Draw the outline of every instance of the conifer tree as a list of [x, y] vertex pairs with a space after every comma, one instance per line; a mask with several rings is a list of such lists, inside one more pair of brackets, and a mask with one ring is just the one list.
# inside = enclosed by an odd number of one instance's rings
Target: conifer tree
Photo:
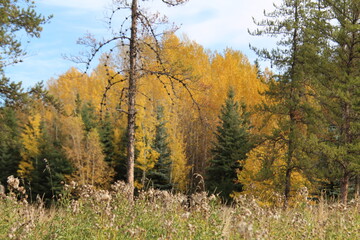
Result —
[[19, 120], [17, 119], [15, 111], [11, 108], [6, 107], [0, 109], [0, 162], [0, 184], [6, 184], [6, 180], [8, 176], [12, 175], [16, 176], [19, 163], [21, 161], [20, 148], [21, 150]]
[[30, 175], [31, 177], [31, 183], [30, 181], [32, 196], [32, 200], [36, 200], [36, 196], [38, 195], [43, 198], [48, 200], [55, 199], [62, 190], [63, 186], [63, 182], [65, 182], [72, 172], [72, 167], [70, 163], [66, 157], [64, 152], [62, 148], [56, 141], [48, 132], [48, 128], [49, 126], [45, 123], [43, 123], [39, 150], [40, 148], [40, 152], [38, 157], [38, 161]]
[[21, 99], [23, 99], [24, 95], [21, 87], [21, 83], [13, 83], [7, 78], [5, 76], [3, 71], [6, 66], [21, 62], [26, 53], [24, 49], [22, 49], [23, 37], [19, 32], [23, 31], [30, 37], [34, 37], [39, 38], [42, 30], [42, 25], [48, 22], [51, 17], [45, 17], [35, 11], [36, 7], [34, 1], [26, 0], [21, 1], [13, 0], [1, 0], [0, 3], [1, 6], [0, 11], [0, 83], [0, 98], [9, 104], [16, 104]]
[[114, 157], [114, 167], [115, 173], [114, 180], [120, 180], [124, 181], [126, 180], [127, 168], [126, 164], [127, 150], [126, 145], [127, 147], [127, 130], [125, 129], [121, 129], [117, 128], [115, 129], [114, 130], [114, 153], [113, 151]]
[[[0, 104], [3, 105], [14, 107], [18, 107], [21, 103], [25, 102], [26, 97], [26, 93], [24, 93], [21, 84], [21, 82], [18, 83], [10, 82], [10, 80], [4, 76], [2, 76], [2, 73], [0, 69], [0, 100], [1, 100]], [[1, 57], [0, 60], [1, 62]]]
[[66, 175], [69, 175], [72, 171], [71, 165], [67, 159], [57, 136], [50, 134], [50, 128], [54, 126], [54, 123], [46, 122], [44, 118], [37, 112], [33, 117], [29, 116], [29, 121], [25, 126], [20, 136], [22, 146], [20, 154], [22, 158], [18, 165], [17, 173], [25, 182], [31, 193], [30, 197], [33, 201], [38, 196], [45, 199], [51, 199], [56, 198], [57, 194], [62, 190], [62, 186], [61, 182], [65, 181]]
[[251, 34], [262, 35], [279, 36], [279, 40], [276, 47], [270, 51], [265, 49], [255, 49], [256, 53], [261, 57], [271, 61], [272, 65], [276, 67], [277, 73], [269, 83], [269, 89], [264, 93], [268, 100], [258, 109], [276, 121], [274, 132], [265, 138], [272, 141], [281, 142], [284, 147], [284, 165], [282, 169], [283, 175], [283, 182], [284, 206], [286, 207], [291, 196], [292, 188], [292, 184], [291, 180], [294, 173], [298, 172], [302, 173], [309, 169], [313, 166], [312, 159], [308, 153], [308, 148], [310, 141], [313, 137], [313, 130], [322, 128], [316, 123], [315, 104], [313, 87], [314, 75], [318, 63], [320, 48], [319, 44], [324, 40], [320, 32], [316, 28], [321, 20], [320, 11], [316, 11], [319, 6], [317, 1], [305, 0], [298, 0], [292, 1], [284, 0], [280, 6], [276, 6], [275, 11], [266, 14], [266, 19], [256, 23], [262, 27]]
[[164, 115], [164, 108], [162, 105], [158, 105], [156, 109], [156, 115], [155, 138], [153, 144], [152, 149], [156, 151], [159, 155], [157, 160], [153, 169], [150, 170], [148, 177], [151, 181], [153, 187], [164, 190], [167, 189], [171, 189], [172, 187], [170, 175], [171, 171], [171, 152], [169, 147], [168, 136], [167, 130], [165, 125], [166, 123]]
[[81, 108], [80, 112], [82, 120], [84, 124], [85, 131], [88, 132], [89, 132], [97, 126], [97, 121], [95, 113], [95, 109], [92, 103], [90, 102], [85, 102], [81, 107]]
[[237, 174], [237, 170], [242, 168], [242, 161], [246, 159], [246, 154], [250, 151], [251, 147], [249, 131], [250, 127], [249, 114], [246, 110], [245, 104], [240, 105], [235, 99], [235, 92], [233, 88], [229, 88], [227, 98], [225, 104], [221, 107], [220, 123], [215, 134], [216, 136], [216, 142], [215, 142], [212, 150], [213, 156], [210, 161], [210, 165], [207, 170], [207, 180], [206, 182], [208, 191], [219, 193], [225, 200], [229, 200], [231, 195], [234, 191], [238, 192], [242, 190], [242, 186], [236, 183]]
[[325, 36], [329, 43], [325, 48], [326, 58], [322, 66], [318, 80], [319, 85], [317, 89], [321, 100], [321, 104], [326, 121], [323, 135], [324, 141], [322, 155], [323, 153], [326, 164], [332, 167], [333, 172], [338, 173], [342, 201], [346, 204], [348, 197], [349, 186], [350, 180], [360, 174], [360, 162], [359, 158], [360, 152], [360, 117], [359, 113], [360, 99], [360, 24], [360, 0], [344, 0], [340, 1], [330, 0], [324, 1], [324, 8], [329, 12], [329, 16], [327, 20], [329, 27], [321, 26]]
[[99, 133], [103, 148], [103, 151], [105, 155], [105, 161], [114, 166], [115, 163], [114, 158], [114, 147], [115, 149], [114, 142], [114, 128], [111, 121], [109, 112], [106, 112], [105, 117], [101, 122]]

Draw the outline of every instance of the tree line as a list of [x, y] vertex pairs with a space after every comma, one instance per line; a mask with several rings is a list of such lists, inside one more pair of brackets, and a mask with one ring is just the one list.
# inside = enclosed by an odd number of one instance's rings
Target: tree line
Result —
[[[264, 204], [275, 204], [280, 198], [285, 207], [296, 199], [297, 192], [306, 187], [315, 198], [323, 193], [348, 202], [348, 194], [358, 196], [360, 191], [359, 166], [359, 110], [360, 0], [325, 1], [303, 0], [290, 1], [284, 0], [272, 13], [265, 13], [265, 19], [256, 23], [260, 27], [250, 34], [276, 36], [278, 41], [276, 48], [268, 50], [252, 47], [261, 59], [270, 61], [272, 69], [261, 70], [257, 63], [253, 64], [239, 51], [227, 49], [221, 53], [208, 51], [194, 41], [179, 38], [170, 31], [160, 35], [151, 35], [151, 25], [139, 26], [143, 35], [136, 35], [132, 43], [124, 40], [125, 33], [131, 34], [130, 27], [123, 35], [112, 38], [116, 43], [111, 50], [102, 54], [98, 66], [87, 74], [72, 68], [58, 78], [49, 80], [46, 88], [39, 83], [25, 94], [18, 89], [11, 95], [2, 90], [3, 104], [1, 108], [1, 183], [5, 184], [8, 175], [20, 176], [35, 196], [39, 194], [50, 198], [61, 192], [63, 182], [74, 181], [106, 189], [112, 181], [121, 180], [129, 181], [129, 129], [129, 122], [133, 122], [134, 148], [133, 170], [134, 189], [145, 189], [151, 187], [167, 190], [187, 192], [203, 190], [218, 194], [227, 202], [239, 194], [253, 194]], [[135, 86], [134, 118], [129, 120], [129, 74], [130, 47], [133, 43], [138, 59], [134, 62]], [[89, 47], [94, 47], [90, 60], [105, 44], [100, 42]], [[140, 15], [132, 24], [137, 24], [147, 17]], [[127, 6], [136, 17], [140, 10]], [[2, 82], [2, 89], [10, 87], [8, 82]]]

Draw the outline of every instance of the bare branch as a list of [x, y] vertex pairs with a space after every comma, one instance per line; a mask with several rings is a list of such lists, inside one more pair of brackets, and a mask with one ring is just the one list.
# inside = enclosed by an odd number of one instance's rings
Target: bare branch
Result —
[[103, 107], [104, 107], [108, 104], [106, 103], [108, 91], [112, 88], [111, 87], [119, 83], [126, 81], [126, 78], [123, 78], [123, 79], [113, 82], [110, 81], [112, 80], [108, 80], [108, 83], [102, 96], [102, 98], [100, 104], [101, 108], [100, 106], [100, 118], [102, 117]]
[[130, 114], [126, 111], [120, 108], [117, 108], [116, 110], [122, 113], [124, 113], [128, 115]]
[[177, 6], [185, 3], [189, 1], [187, 0], [162, 0], [162, 2], [163, 2], [169, 6]]
[[[99, 42], [90, 37], [78, 42], [92, 48], [85, 61], [79, 59], [79, 63], [83, 61], [86, 65], [85, 73], [90, 67], [90, 65], [101, 50], [111, 47], [110, 52], [119, 47], [119, 44], [113, 44], [120, 41], [120, 46], [128, 46], [128, 49], [124, 49], [123, 64], [118, 72], [111, 73], [109, 66], [110, 55], [107, 55], [104, 66], [108, 80], [101, 102], [101, 109], [106, 106], [106, 100], [108, 92], [115, 84], [126, 81], [128, 86], [122, 89], [118, 111], [127, 114], [128, 121], [127, 130], [128, 128], [127, 165], [127, 181], [131, 189], [130, 200], [133, 200], [134, 176], [135, 144], [135, 133], [136, 111], [138, 106], [136, 103], [136, 95], [141, 94], [150, 100], [152, 99], [138, 90], [138, 82], [140, 78], [150, 74], [156, 77], [164, 87], [169, 97], [173, 102], [171, 90], [176, 97], [175, 90], [175, 83], [179, 84], [187, 91], [199, 110], [201, 110], [188, 86], [185, 79], [180, 78], [181, 73], [171, 72], [172, 69], [167, 70], [167, 66], [172, 66], [169, 64], [166, 65], [162, 58], [162, 48], [159, 42], [159, 38], [164, 35], [164, 31], [159, 34], [156, 31], [156, 26], [168, 22], [166, 17], [160, 17], [160, 14], [148, 15], [141, 9], [137, 0], [113, 0], [113, 3], [121, 5], [112, 11], [108, 21], [109, 29], [111, 30], [116, 13], [123, 9], [127, 9], [131, 11], [131, 15], [125, 18], [122, 22], [118, 32], [112, 32], [113, 38]], [[176, 6], [186, 2], [188, 0], [161, 0], [169, 6]], [[127, 99], [127, 112], [121, 108], [122, 101], [125, 95]], [[145, 50], [149, 50], [154, 53], [154, 56], [144, 57]], [[117, 75], [121, 75], [120, 80], [116, 80]], [[158, 68], [159, 70], [152, 70], [147, 68]], [[168, 82], [164, 81], [163, 77], [167, 78]], [[155, 62], [155, 65], [150, 65]]]

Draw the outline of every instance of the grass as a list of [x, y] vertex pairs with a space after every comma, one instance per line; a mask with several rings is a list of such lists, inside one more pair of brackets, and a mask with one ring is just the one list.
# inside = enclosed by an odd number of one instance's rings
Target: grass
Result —
[[222, 205], [216, 197], [207, 197], [205, 193], [194, 194], [190, 199], [183, 195], [153, 190], [141, 193], [134, 202], [129, 202], [127, 196], [127, 186], [122, 183], [113, 184], [112, 191], [97, 190], [89, 186], [67, 186], [67, 190], [57, 204], [49, 208], [45, 208], [41, 200], [36, 203], [30, 204], [16, 196], [16, 189], [12, 189], [10, 194], [2, 196], [0, 202], [0, 239], [199, 239], [203, 240], [210, 239], [360, 239], [360, 203], [354, 201], [346, 207], [337, 203], [329, 204], [322, 200], [316, 206], [303, 201], [294, 207], [285, 210], [281, 208], [260, 207], [254, 198], [242, 195], [233, 206]]

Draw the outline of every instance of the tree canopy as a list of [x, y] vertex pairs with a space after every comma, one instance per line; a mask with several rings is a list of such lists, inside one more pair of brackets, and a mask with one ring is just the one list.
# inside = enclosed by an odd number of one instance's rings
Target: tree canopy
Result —
[[34, 1], [28, 0], [1, 0], [0, 3], [0, 97], [4, 100], [13, 103], [19, 100], [22, 94], [21, 83], [13, 83], [4, 76], [4, 68], [9, 65], [15, 64], [22, 61], [22, 57], [26, 56], [26, 52], [23, 47], [23, 40], [20, 34], [24, 32], [31, 38], [34, 37], [39, 38], [42, 30], [42, 25], [48, 22], [52, 16], [46, 17], [40, 14], [35, 11], [36, 7]]

